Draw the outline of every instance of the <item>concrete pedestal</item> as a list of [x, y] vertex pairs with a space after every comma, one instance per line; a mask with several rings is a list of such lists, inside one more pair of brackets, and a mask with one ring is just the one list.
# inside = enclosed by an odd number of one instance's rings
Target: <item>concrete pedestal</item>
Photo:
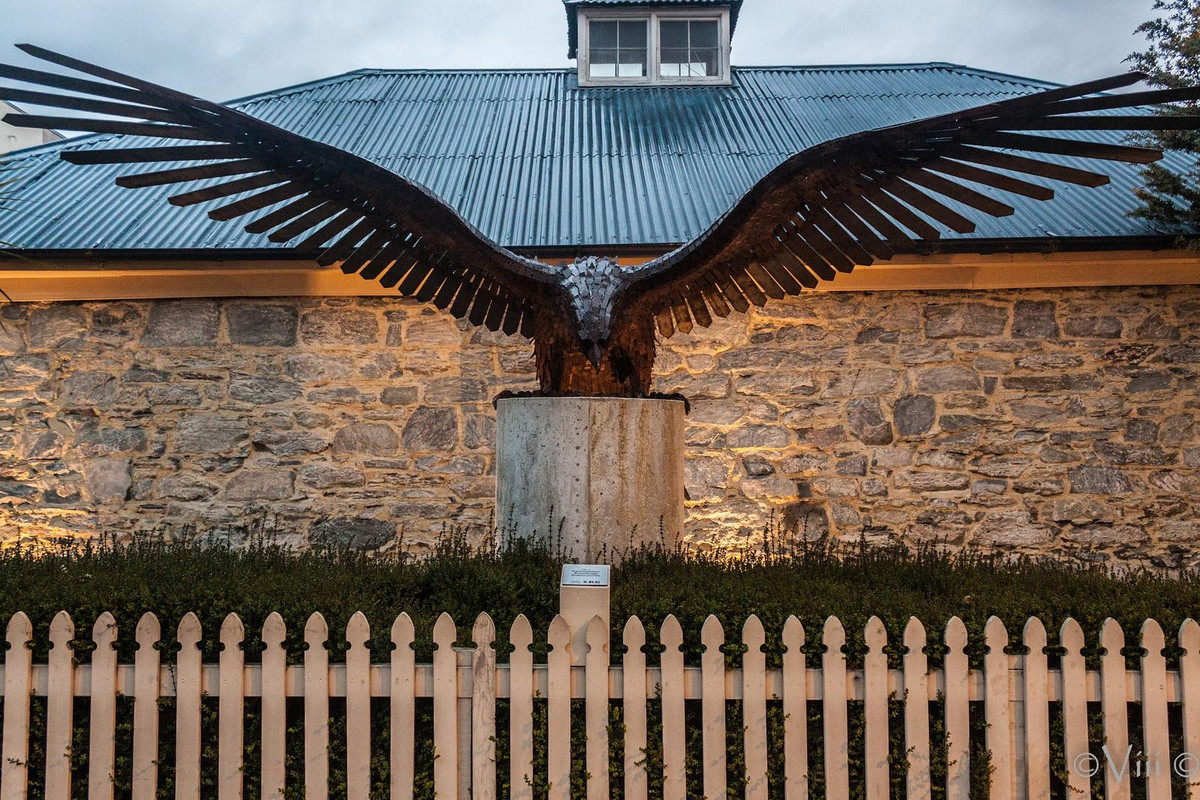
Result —
[[658, 544], [673, 547], [683, 528], [685, 403], [675, 400], [606, 398], [505, 398], [497, 402], [497, 523], [503, 542], [514, 536], [540, 539], [562, 549], [571, 561], [615, 563], [631, 545]]

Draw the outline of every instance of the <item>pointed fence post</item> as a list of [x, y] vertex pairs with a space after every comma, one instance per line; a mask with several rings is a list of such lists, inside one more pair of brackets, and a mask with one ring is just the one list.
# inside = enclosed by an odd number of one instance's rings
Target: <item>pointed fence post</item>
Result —
[[1045, 652], [1047, 644], [1047, 634], [1043, 624], [1037, 617], [1031, 617], [1026, 622], [1023, 633], [1023, 642], [1028, 651], [1023, 657], [1024, 679], [1023, 695], [1025, 716], [1026, 746], [1024, 754], [1026, 766], [1028, 800], [1050, 800], [1050, 772], [1049, 687], [1048, 658]]
[[457, 634], [454, 622], [449, 614], [441, 613], [434, 626], [433, 638], [436, 648], [433, 658], [434, 699], [433, 697], [435, 759], [434, 764], [434, 782], [435, 796], [440, 800], [449, 800], [458, 796], [457, 657], [454, 647]]
[[415, 636], [414, 626], [408, 614], [402, 612], [394, 621], [391, 630], [393, 649], [391, 654], [390, 719], [390, 773], [392, 798], [405, 798], [412, 796], [415, 773], [415, 660], [415, 655], [412, 646]]
[[1146, 620], [1141, 629], [1141, 645], [1144, 652], [1141, 660], [1143, 729], [1146, 754], [1149, 760], [1146, 782], [1146, 800], [1170, 800], [1172, 762], [1169, 745], [1168, 722], [1168, 708], [1166, 690], [1166, 661], [1164, 656], [1165, 640], [1161, 627], [1155, 620]]
[[93, 628], [93, 640], [96, 645], [91, 661], [91, 688], [89, 722], [89, 800], [112, 800], [114, 789], [117, 661], [116, 647], [117, 631], [114, 617], [108, 612], [104, 612], [98, 618]]
[[243, 763], [244, 698], [245, 694], [244, 675], [244, 653], [241, 648], [245, 635], [244, 626], [237, 614], [229, 614], [223, 622], [220, 633], [222, 648], [219, 659], [219, 684], [220, 688], [218, 725], [219, 733], [218, 764], [218, 800], [241, 800], [243, 789], [242, 771]]
[[200, 800], [200, 790], [202, 667], [199, 647], [202, 637], [201, 625], [196, 614], [188, 612], [180, 622], [177, 631], [180, 650], [176, 657], [176, 767], [175, 771], [176, 791], [176, 800]]
[[45, 800], [69, 800], [71, 785], [71, 756], [74, 698], [75, 694], [74, 654], [70, 644], [75, 634], [74, 622], [64, 610], [55, 615], [50, 627], [50, 640], [53, 646], [48, 659], [47, 731]]
[[871, 616], [865, 628], [864, 634], [867, 651], [864, 662], [865, 769], [866, 775], [865, 793], [867, 800], [887, 800], [889, 792], [888, 748], [889, 736], [888, 725], [889, 709], [888, 672], [887, 657], [884, 649], [887, 643], [886, 629], [879, 617]]
[[745, 730], [746, 800], [766, 800], [768, 788], [767, 723], [766, 706], [766, 676], [765, 633], [762, 623], [756, 615], [751, 615], [744, 624], [742, 632], [742, 643], [747, 649], [743, 656], [743, 725]]
[[823, 643], [826, 649], [822, 656], [822, 667], [826, 794], [827, 800], [849, 800], [849, 788], [847, 680], [846, 662], [843, 649], [846, 639], [844, 627], [838, 618], [831, 616], [825, 622], [823, 633]]
[[286, 652], [283, 647], [286, 637], [286, 627], [281, 615], [273, 612], [267, 618], [263, 627], [262, 638], [265, 648], [262, 654], [261, 745], [261, 791], [265, 800], [280, 800], [284, 797], [286, 762]]
[[[1179, 660], [1179, 668], [1181, 683], [1183, 743], [1185, 752], [1192, 754], [1193, 758], [1187, 765], [1189, 769], [1195, 769], [1198, 765], [1195, 758], [1200, 758], [1200, 627], [1194, 619], [1189, 618], [1182, 623], [1178, 635], [1179, 645], [1184, 651]], [[1192, 774], [1188, 781], [1187, 792], [1188, 800], [1200, 800], [1200, 776]]]
[[1085, 661], [1081, 651], [1084, 645], [1084, 633], [1078, 622], [1068, 618], [1060, 628], [1059, 638], [1061, 646], [1066, 650], [1061, 661], [1063, 696], [1062, 701], [1068, 796], [1080, 800], [1089, 800], [1091, 796], [1091, 778], [1082, 767], [1089, 751], [1086, 698], [1086, 670]]
[[329, 761], [329, 655], [326, 645], [328, 638], [328, 626], [321, 613], [313, 613], [306, 622], [304, 633], [306, 648], [304, 655], [304, 744], [306, 800], [325, 800], [328, 796]]
[[[1101, 659], [1101, 705], [1103, 718], [1105, 741], [1109, 754], [1116, 764], [1121, 764], [1129, 744], [1128, 713], [1128, 698], [1126, 688], [1126, 666], [1125, 657], [1121, 652], [1125, 642], [1124, 634], [1116, 620], [1110, 617], [1103, 624], [1100, 641], [1105, 651]], [[1131, 793], [1130, 770], [1117, 771], [1110, 768], [1103, 757], [1100, 762], [1104, 773], [1106, 800], [1129, 800]]]
[[570, 651], [571, 632], [564, 616], [558, 615], [551, 622], [547, 637], [551, 650], [548, 657], [547, 725], [548, 729], [547, 774], [550, 800], [570, 800], [571, 750], [571, 680], [570, 671], [572, 656]]
[[992, 765], [990, 788], [990, 800], [1009, 800], [1013, 797], [1012, 718], [1010, 702], [1010, 684], [1009, 657], [1005, 652], [1008, 642], [1008, 632], [999, 617], [991, 616], [985, 626], [985, 642], [987, 650], [984, 660], [984, 678], [985, 684], [984, 713], [987, 726], [985, 738]]
[[910, 617], [904, 632], [905, 653], [903, 659], [904, 711], [905, 741], [908, 757], [908, 770], [906, 776], [906, 800], [931, 800], [928, 659], [924, 651], [927, 641], [926, 629], [916, 617]]
[[349, 646], [346, 656], [346, 724], [347, 746], [347, 800], [368, 800], [371, 783], [371, 701], [370, 678], [370, 652], [367, 646], [371, 636], [368, 620], [361, 612], [356, 612], [347, 623], [346, 640]]
[[472, 630], [472, 636], [475, 647], [472, 664], [472, 800], [496, 800], [496, 754], [495, 741], [496, 729], [495, 710], [496, 654], [493, 646], [495, 639], [495, 626], [489, 615], [482, 613], [477, 617]]
[[642, 649], [646, 643], [644, 627], [637, 616], [631, 616], [623, 629], [623, 643], [626, 649], [622, 662], [623, 696], [623, 717], [625, 725], [624, 754], [625, 800], [647, 800], [648, 784], [645, 756], [647, 744], [647, 687], [645, 654]]
[[134, 723], [132, 761], [132, 800], [154, 800], [157, 791], [158, 763], [160, 653], [155, 647], [161, 636], [160, 623], [155, 615], [148, 613], [142, 616], [136, 628], [135, 635], [138, 646], [135, 656], [134, 699]]
[[663, 738], [663, 790], [664, 800], [684, 800], [686, 793], [686, 744], [684, 686], [684, 663], [681, 649], [683, 642], [682, 628], [674, 615], [667, 615], [660, 630], [660, 642], [665, 649], [660, 655]]
[[530, 648], [533, 642], [532, 628], [527, 618], [522, 614], [517, 616], [512, 625], [509, 640], [514, 649], [510, 657], [510, 800], [533, 800], [533, 655]]
[[704, 797], [723, 798], [726, 794], [727, 770], [726, 747], [725, 655], [720, 650], [725, 640], [722, 625], [716, 616], [710, 615], [704, 622], [701, 632], [701, 641], [705, 651], [701, 654], [702, 686], [702, 760]]
[[784, 624], [782, 638], [786, 650], [782, 657], [783, 681], [784, 746], [784, 790], [785, 800], [806, 800], [808, 793], [808, 717], [807, 704], [808, 700], [806, 656], [802, 649], [805, 642], [805, 630], [796, 616], [789, 616]]
[[968, 800], [970, 791], [969, 706], [969, 667], [965, 649], [967, 641], [967, 632], [962, 620], [955, 616], [948, 621], [944, 635], [944, 642], [948, 649], [944, 661], [945, 690], [944, 695], [944, 713], [947, 742], [947, 800]]
[[8, 622], [6, 637], [9, 647], [5, 655], [3, 742], [2, 752], [3, 762], [0, 766], [0, 796], [6, 799], [21, 800], [27, 797], [28, 781], [29, 731], [32, 684], [32, 655], [30, 648], [32, 625], [27, 615], [19, 611]]
[[588, 624], [586, 632], [585, 683], [586, 767], [588, 775], [587, 784], [587, 800], [609, 800], [609, 746], [608, 735], [609, 713], [609, 630], [607, 622], [597, 614]]

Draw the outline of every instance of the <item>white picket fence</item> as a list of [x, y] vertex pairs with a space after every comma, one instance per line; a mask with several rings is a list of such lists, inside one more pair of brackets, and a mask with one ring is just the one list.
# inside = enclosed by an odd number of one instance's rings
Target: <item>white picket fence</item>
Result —
[[[345, 698], [347, 799], [366, 800], [370, 787], [372, 698], [389, 698], [391, 798], [413, 796], [415, 699], [432, 697], [435, 788], [439, 798], [496, 798], [496, 700], [510, 700], [511, 798], [532, 798], [534, 701], [545, 699], [548, 729], [547, 775], [552, 800], [569, 797], [571, 699], [585, 700], [587, 800], [609, 797], [609, 701], [624, 708], [624, 797], [646, 799], [647, 705], [661, 703], [664, 798], [685, 798], [685, 703], [700, 703], [704, 797], [726, 796], [726, 702], [741, 702], [748, 799], [767, 799], [767, 702], [782, 701], [785, 798], [807, 798], [809, 758], [823, 758], [827, 800], [846, 800], [850, 793], [848, 701], [863, 702], [866, 799], [885, 800], [889, 794], [888, 701], [902, 701], [909, 800], [930, 798], [931, 703], [944, 704], [948, 800], [968, 799], [970, 780], [969, 703], [982, 703], [991, 762], [990, 800], [1050, 797], [1050, 707], [1061, 706], [1070, 798], [1091, 796], [1087, 767], [1104, 744], [1119, 760], [1129, 744], [1129, 703], [1139, 703], [1145, 749], [1153, 763], [1144, 770], [1147, 800], [1171, 798], [1171, 760], [1191, 769], [1188, 754], [1200, 754], [1200, 626], [1190, 619], [1181, 627], [1179, 669], [1167, 670], [1162, 628], [1152, 620], [1142, 625], [1140, 667], [1127, 671], [1122, 628], [1109, 619], [1098, 636], [1105, 653], [1099, 670], [1085, 669], [1083, 628], [1069, 620], [1059, 630], [1061, 669], [1048, 669], [1047, 631], [1036, 617], [1023, 626], [1024, 655], [1005, 654], [1010, 636], [998, 618], [987, 623], [983, 670], [968, 669], [966, 627], [955, 617], [942, 633], [948, 650], [942, 670], [928, 670], [925, 628], [913, 618], [903, 632], [903, 667], [888, 669], [885, 626], [875, 617], [865, 626], [866, 657], [861, 671], [846, 668], [844, 625], [832, 616], [823, 627], [820, 665], [805, 663], [805, 630], [795, 617], [784, 624], [782, 668], [766, 669], [765, 629], [755, 616], [743, 625], [741, 669], [726, 669], [723, 626], [711, 616], [701, 630], [701, 666], [684, 666], [682, 628], [673, 616], [661, 625], [659, 666], [646, 665], [644, 625], [634, 616], [623, 628], [624, 663], [609, 664], [609, 632], [597, 616], [586, 629], [587, 653], [572, 654], [572, 632], [560, 616], [548, 627], [549, 663], [533, 664], [533, 630], [523, 615], [512, 624], [510, 664], [496, 664], [493, 620], [482, 614], [472, 626], [473, 648], [455, 648], [456, 624], [445, 614], [435, 623], [433, 664], [415, 663], [413, 622], [403, 613], [392, 623], [390, 664], [370, 663], [368, 620], [359, 613], [350, 620], [345, 635], [349, 647], [344, 663], [329, 663], [327, 623], [315, 613], [305, 625], [303, 664], [286, 664], [284, 620], [273, 614], [264, 625], [261, 663], [244, 663], [244, 624], [232, 614], [221, 627], [219, 664], [201, 664], [201, 623], [190, 613], [177, 627], [182, 650], [166, 665], [154, 645], [161, 637], [159, 621], [147, 613], [137, 626], [134, 664], [118, 664], [114, 618], [104, 613], [92, 627], [96, 648], [87, 664], [73, 664], [74, 624], [64, 612], [51, 623], [48, 664], [31, 662], [32, 625], [23, 613], [7, 625], [0, 798], [22, 800], [32, 782], [43, 783], [47, 800], [69, 798], [74, 697], [89, 698], [89, 799], [112, 799], [117, 696], [133, 697], [132, 799], [153, 800], [159, 780], [159, 697], [176, 697], [175, 797], [200, 798], [202, 697], [219, 698], [218, 800], [242, 798], [245, 699], [261, 698], [261, 784], [263, 798], [282, 798], [285, 778], [286, 697], [303, 698], [304, 778], [307, 799], [327, 797], [330, 698]], [[45, 774], [32, 775], [28, 766], [31, 696], [47, 697]], [[1129, 800], [1134, 767], [1124, 771], [1103, 769], [1107, 799]], [[810, 701], [822, 705], [824, 752], [810, 755], [806, 711]], [[1168, 704], [1182, 704], [1183, 748], [1172, 754], [1168, 736]], [[1101, 703], [1105, 742], [1088, 741], [1088, 702]], [[1200, 784], [1189, 782], [1187, 800], [1200, 800]]]

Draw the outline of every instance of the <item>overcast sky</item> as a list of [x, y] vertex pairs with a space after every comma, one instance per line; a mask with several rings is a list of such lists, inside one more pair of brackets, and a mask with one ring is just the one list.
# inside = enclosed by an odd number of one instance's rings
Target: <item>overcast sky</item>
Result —
[[[0, 60], [28, 65], [32, 61], [10, 47], [13, 43], [28, 41], [216, 100], [225, 100], [364, 67], [397, 68], [472, 67], [566, 67], [566, 23], [560, 0], [52, 0], [0, 0]], [[735, 65], [774, 65], [946, 61], [1066, 83], [1123, 72], [1123, 58], [1141, 46], [1132, 30], [1151, 15], [1152, 0], [745, 0], [733, 51]]]

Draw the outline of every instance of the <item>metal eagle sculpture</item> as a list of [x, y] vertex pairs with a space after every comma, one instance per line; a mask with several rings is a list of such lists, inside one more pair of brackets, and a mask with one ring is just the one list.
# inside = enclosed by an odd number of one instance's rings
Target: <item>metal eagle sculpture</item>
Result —
[[666, 337], [801, 291], [940, 237], [936, 222], [963, 234], [975, 230], [968, 214], [1011, 215], [1005, 192], [1045, 201], [1054, 198], [1053, 181], [1098, 188], [1110, 180], [1103, 174], [1038, 158], [1040, 154], [1145, 164], [1162, 158], [1159, 150], [1072, 137], [1074, 131], [1200, 130], [1200, 119], [1174, 107], [1147, 109], [1148, 105], [1200, 99], [1200, 89], [1170, 89], [1111, 95], [1099, 94], [1136, 83], [1145, 76], [1131, 73], [846, 136], [792, 155], [764, 177], [699, 237], [654, 260], [630, 268], [595, 256], [560, 267], [523, 257], [488, 239], [432, 193], [412, 181], [356, 155], [284, 130], [244, 113], [34, 46], [19, 45], [23, 52], [98, 80], [0, 64], [0, 77], [72, 94], [0, 86], [1, 99], [116, 117], [112, 119], [9, 114], [3, 120], [18, 126], [123, 134], [163, 141], [146, 146], [62, 150], [61, 158], [76, 164], [174, 165], [116, 179], [126, 188], [201, 183], [169, 198], [173, 205], [216, 204], [207, 214], [216, 221], [250, 218], [244, 229], [341, 268], [488, 329], [532, 338], [541, 392], [550, 395], [639, 397], [650, 393], [657, 334]]

